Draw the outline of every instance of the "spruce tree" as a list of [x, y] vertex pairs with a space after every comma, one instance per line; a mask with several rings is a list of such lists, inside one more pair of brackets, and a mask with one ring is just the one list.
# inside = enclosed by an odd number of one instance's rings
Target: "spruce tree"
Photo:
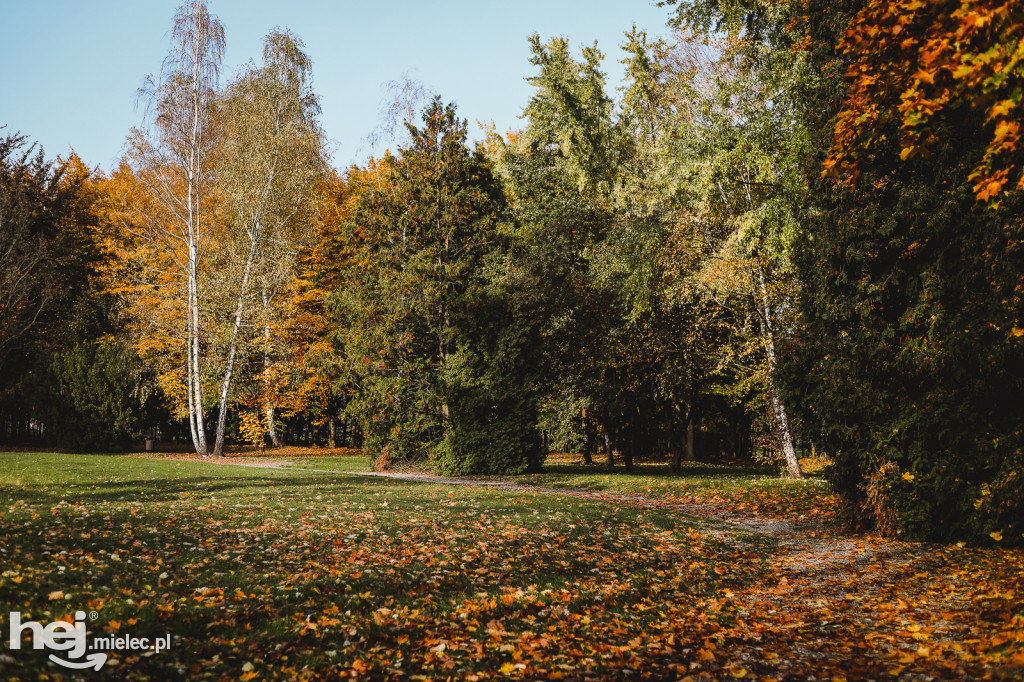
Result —
[[380, 188], [363, 194], [351, 226], [360, 251], [346, 285], [335, 294], [342, 316], [349, 321], [342, 333], [346, 350], [362, 380], [353, 408], [362, 416], [367, 447], [375, 456], [378, 469], [408, 462], [429, 461], [433, 469], [450, 474], [520, 472], [538, 464], [535, 408], [524, 356], [531, 333], [509, 319], [509, 311], [487, 268], [500, 252], [500, 223], [505, 208], [502, 191], [483, 156], [466, 147], [466, 122], [456, 117], [454, 106], [435, 99], [423, 112], [424, 127], [409, 126], [410, 142], [398, 157], [382, 163]]

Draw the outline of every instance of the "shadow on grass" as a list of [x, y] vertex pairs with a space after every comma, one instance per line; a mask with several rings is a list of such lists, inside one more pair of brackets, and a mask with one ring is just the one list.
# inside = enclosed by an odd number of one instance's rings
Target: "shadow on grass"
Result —
[[[780, 471], [777, 467], [751, 464], [747, 465], [724, 465], [693, 463], [683, 466], [678, 474], [673, 474], [669, 464], [644, 464], [636, 466], [632, 471], [628, 471], [622, 466], [611, 467], [599, 464], [590, 465], [580, 464], [545, 464], [540, 474], [577, 475], [613, 474], [626, 476], [664, 478], [671, 480], [682, 478], [733, 478], [740, 476], [758, 477], [779, 475]], [[523, 477], [528, 478], [530, 474]]]
[[11, 503], [18, 501], [32, 505], [54, 505], [62, 501], [66, 503], [80, 502], [94, 504], [137, 501], [155, 503], [180, 499], [184, 495], [228, 494], [237, 490], [263, 489], [269, 492], [275, 489], [308, 487], [330, 485], [335, 492], [354, 492], [363, 488], [362, 484], [342, 475], [328, 475], [278, 477], [270, 478], [251, 476], [212, 479], [199, 477], [178, 477], [65, 485], [53, 484], [34, 484], [27, 486], [0, 485], [0, 502]]

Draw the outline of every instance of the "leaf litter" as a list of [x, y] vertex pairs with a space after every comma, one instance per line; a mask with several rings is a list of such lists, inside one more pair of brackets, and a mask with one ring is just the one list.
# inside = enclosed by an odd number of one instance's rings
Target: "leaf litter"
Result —
[[[4, 562], [0, 595], [7, 606], [42, 620], [65, 618], [84, 605], [101, 613], [92, 633], [173, 634], [172, 648], [155, 656], [115, 653], [109, 676], [157, 680], [172, 674], [201, 679], [723, 679], [1015, 679], [1024, 665], [1021, 602], [1023, 567], [1021, 552], [905, 543], [842, 534], [825, 522], [756, 516], [725, 501], [573, 491], [539, 491], [528, 486], [472, 486], [269, 469], [248, 470], [191, 463], [147, 462], [155, 468], [149, 483], [133, 471], [90, 471], [81, 466], [59, 485], [22, 473], [0, 479], [0, 538]], [[0, 677], [14, 680], [41, 669], [52, 679], [75, 678], [25, 649], [0, 661]]]

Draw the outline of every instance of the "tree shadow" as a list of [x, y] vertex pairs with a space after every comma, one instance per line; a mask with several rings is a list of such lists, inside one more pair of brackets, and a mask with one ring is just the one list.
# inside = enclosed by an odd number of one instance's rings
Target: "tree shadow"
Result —
[[[540, 474], [573, 475], [613, 474], [631, 477], [644, 477], [663, 478], [667, 480], [677, 480], [681, 478], [713, 478], [759, 477], [779, 475], [780, 471], [777, 467], [752, 464], [744, 465], [724, 465], [697, 463], [688, 463], [683, 466], [678, 474], [673, 473], [669, 464], [641, 464], [634, 467], [632, 471], [628, 471], [622, 466], [611, 467], [599, 464], [590, 465], [580, 464], [546, 464]], [[526, 474], [521, 477], [527, 479], [535, 474]]]
[[134, 501], [156, 503], [180, 499], [184, 495], [228, 493], [238, 489], [264, 489], [269, 490], [286, 487], [300, 487], [329, 484], [338, 492], [361, 490], [362, 484], [350, 480], [344, 481], [344, 475], [319, 474], [302, 476], [289, 471], [290, 477], [233, 476], [229, 478], [177, 477], [76, 484], [72, 486], [55, 484], [34, 484], [26, 487], [6, 485], [0, 485], [0, 500], [10, 503], [21, 501], [30, 505], [55, 505], [61, 502], [70, 503], [100, 504], [114, 502], [130, 502]]

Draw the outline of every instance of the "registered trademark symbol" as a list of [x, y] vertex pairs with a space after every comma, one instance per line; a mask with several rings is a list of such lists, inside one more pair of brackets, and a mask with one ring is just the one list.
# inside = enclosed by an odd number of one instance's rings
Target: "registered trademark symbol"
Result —
[[97, 611], [91, 611], [89, 614], [89, 618], [94, 621], [98, 619], [99, 615]]

